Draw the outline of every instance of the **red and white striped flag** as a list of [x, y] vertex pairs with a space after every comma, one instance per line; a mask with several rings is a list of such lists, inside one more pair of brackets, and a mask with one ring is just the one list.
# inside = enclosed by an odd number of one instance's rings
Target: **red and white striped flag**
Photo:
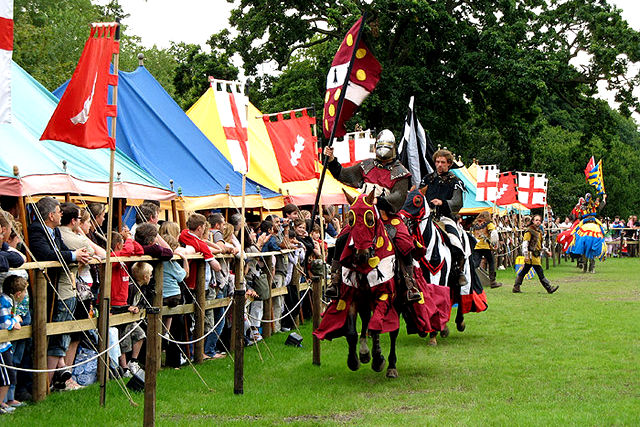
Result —
[[546, 196], [548, 180], [544, 174], [518, 172], [518, 201], [522, 204], [529, 208], [535, 208], [544, 207], [546, 204]]
[[477, 184], [476, 201], [487, 201], [492, 202], [497, 199], [498, 176], [500, 172], [496, 165], [480, 165], [477, 170]]
[[234, 170], [243, 174], [247, 174], [249, 170], [250, 156], [248, 141], [248, 123], [247, 119], [248, 97], [245, 92], [245, 86], [242, 82], [219, 80], [209, 76], [210, 83], [213, 90], [220, 119], [226, 138], [231, 160]]
[[13, 46], [13, 0], [0, 0], [0, 123], [11, 123], [11, 66]]

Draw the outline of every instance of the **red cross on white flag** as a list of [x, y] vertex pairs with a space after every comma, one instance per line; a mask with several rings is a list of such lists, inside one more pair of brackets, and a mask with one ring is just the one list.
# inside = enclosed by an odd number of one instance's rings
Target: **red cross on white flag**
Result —
[[245, 86], [242, 82], [219, 80], [209, 77], [209, 80], [214, 93], [221, 123], [224, 130], [231, 159], [231, 163], [236, 171], [244, 174], [248, 173], [250, 160], [247, 126], [247, 116], [248, 98], [245, 92]]
[[371, 158], [375, 158], [375, 139], [372, 134], [371, 130], [364, 130], [366, 131], [347, 133], [342, 140], [335, 140], [333, 145], [334, 149], [334, 155], [343, 167], [347, 167], [366, 159]]
[[13, 38], [13, 0], [0, 0], [0, 123], [9, 123], [11, 120], [11, 81], [10, 77], [12, 64]]
[[476, 201], [487, 201], [494, 202], [497, 198], [498, 176], [500, 172], [496, 165], [484, 165], [478, 166], [477, 173], [477, 184]]
[[529, 208], [535, 208], [544, 207], [546, 204], [546, 196], [548, 180], [544, 174], [518, 172], [518, 201], [522, 204]]

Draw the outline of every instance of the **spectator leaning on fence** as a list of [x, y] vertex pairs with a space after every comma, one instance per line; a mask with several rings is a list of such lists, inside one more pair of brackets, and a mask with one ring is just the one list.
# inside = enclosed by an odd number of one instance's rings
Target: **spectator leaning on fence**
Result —
[[[67, 265], [74, 262], [81, 264], [87, 264], [92, 257], [85, 247], [72, 251], [63, 243], [59, 227], [61, 223], [62, 212], [58, 201], [50, 197], [44, 197], [35, 204], [38, 219], [28, 226], [29, 247], [36, 261], [58, 261]], [[52, 322], [58, 322], [69, 321], [73, 319], [76, 301], [73, 279], [66, 271], [66, 267], [59, 271], [54, 298]], [[47, 361], [48, 369], [65, 368], [65, 357], [70, 341], [70, 334], [62, 334], [50, 336], [47, 354]], [[76, 389], [81, 387], [71, 378], [71, 370], [67, 369], [62, 371], [49, 372], [49, 379], [55, 389]]]

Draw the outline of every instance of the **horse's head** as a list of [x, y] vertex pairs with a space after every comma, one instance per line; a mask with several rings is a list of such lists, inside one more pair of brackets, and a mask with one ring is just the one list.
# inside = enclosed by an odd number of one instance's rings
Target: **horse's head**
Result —
[[430, 215], [430, 209], [426, 201], [423, 191], [418, 189], [414, 189], [409, 192], [401, 211], [399, 213], [407, 219], [409, 223], [409, 228], [411, 229], [424, 218]]
[[353, 241], [354, 247], [356, 250], [356, 256], [360, 255], [363, 256], [367, 254], [369, 250], [373, 248], [375, 239], [384, 229], [374, 204], [374, 190], [367, 195], [362, 193], [358, 197], [354, 197], [345, 192], [345, 196], [350, 205], [350, 209], [347, 215], [347, 221], [351, 229], [350, 235]]

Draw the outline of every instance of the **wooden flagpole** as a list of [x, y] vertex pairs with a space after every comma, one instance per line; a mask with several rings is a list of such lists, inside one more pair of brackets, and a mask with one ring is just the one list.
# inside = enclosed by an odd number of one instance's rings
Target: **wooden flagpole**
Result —
[[[111, 258], [111, 244], [112, 240], [111, 235], [113, 223], [113, 189], [115, 154], [115, 148], [110, 151], [110, 169], [108, 199], [107, 234], [105, 269], [105, 277], [104, 281], [100, 283], [100, 296], [101, 294], [98, 326], [99, 344], [99, 353], [102, 354], [101, 361], [98, 365], [98, 375], [100, 386], [100, 405], [104, 407], [106, 398], [106, 385], [109, 369], [109, 355], [104, 353], [108, 346], [108, 338], [112, 273]], [[114, 54], [113, 61], [114, 75], [118, 76], [119, 58], [119, 52]], [[117, 115], [112, 117], [111, 126], [111, 135], [116, 139], [116, 129]], [[113, 86], [113, 105], [117, 106], [118, 85]], [[114, 38], [117, 42], [120, 38], [120, 25], [118, 21]]]
[[[328, 143], [328, 147], [332, 147], [333, 143], [338, 122], [339, 122], [346, 93], [355, 58], [364, 28], [366, 17], [366, 10], [362, 16], [362, 22], [356, 38], [353, 50], [342, 88], [336, 110], [336, 118], [333, 124], [332, 129]], [[311, 223], [313, 226], [318, 210], [318, 206], [324, 181], [328, 163], [326, 155], [323, 160], [323, 167], [313, 208], [311, 218]]]

